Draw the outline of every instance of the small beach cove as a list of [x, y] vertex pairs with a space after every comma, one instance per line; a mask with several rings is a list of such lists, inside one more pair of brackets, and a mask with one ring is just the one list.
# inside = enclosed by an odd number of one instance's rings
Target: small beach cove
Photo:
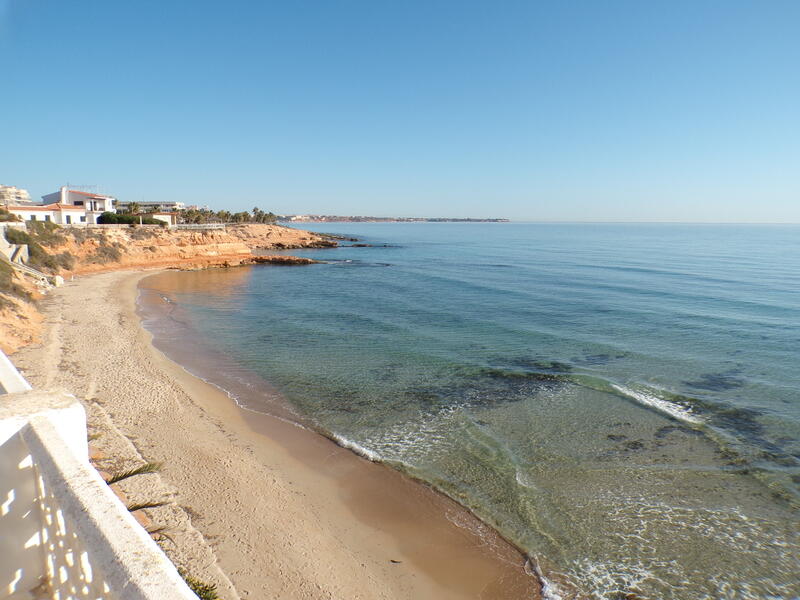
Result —
[[[523, 556], [457, 504], [391, 469], [359, 457], [322, 436], [278, 418], [242, 409], [219, 389], [195, 377], [151, 346], [150, 335], [140, 327], [135, 305], [138, 283], [153, 272], [111, 272], [80, 278], [55, 291], [42, 303], [46, 322], [43, 344], [22, 349], [14, 359], [33, 384], [66, 389], [89, 404], [97, 404], [144, 459], [165, 462], [161, 477], [174, 491], [174, 503], [182, 508], [213, 549], [217, 564], [196, 564], [201, 575], [220, 582], [218, 568], [231, 580], [241, 598], [537, 598], [540, 587], [536, 578], [525, 572]], [[152, 520], [157, 523], [160, 509], [152, 510]]]
[[[789, 332], [772, 325], [796, 314], [790, 279], [777, 275], [767, 289], [750, 284], [759, 264], [769, 261], [759, 236], [790, 232], [755, 228], [744, 238], [727, 228], [511, 225], [372, 225], [354, 224], [342, 233], [359, 235], [369, 246], [298, 252], [325, 262], [300, 269], [274, 268], [168, 273], [147, 279], [170, 318], [146, 323], [162, 349], [173, 339], [211, 361], [192, 364], [185, 352], [175, 360], [231, 393], [248, 408], [307, 424], [356, 452], [423, 481], [466, 507], [552, 571], [566, 572], [590, 597], [614, 599], [626, 595], [644, 598], [746, 598], [762, 593], [791, 598], [796, 583], [797, 515], [791, 499], [796, 406], [786, 391], [795, 388]], [[728, 254], [717, 259], [713, 249], [725, 246]]]

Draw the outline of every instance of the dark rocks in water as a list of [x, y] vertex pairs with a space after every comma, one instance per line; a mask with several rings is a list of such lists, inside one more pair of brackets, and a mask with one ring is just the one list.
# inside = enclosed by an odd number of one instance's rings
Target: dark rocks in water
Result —
[[668, 425], [660, 427], [653, 436], [658, 439], [662, 439], [672, 433], [680, 433], [688, 435], [699, 436], [704, 435], [701, 431], [693, 429], [692, 428], [680, 425]]
[[627, 439], [627, 436], [620, 434], [610, 434], [606, 436], [608, 440], [617, 441], [621, 441]]
[[452, 380], [453, 372], [448, 373], [449, 384], [418, 386], [406, 388], [400, 397], [395, 399], [396, 404], [411, 403], [429, 410], [443, 406], [462, 404], [478, 407], [491, 407], [528, 400], [540, 392], [557, 390], [570, 383], [563, 375], [528, 372], [517, 372], [494, 368], [481, 368], [462, 366], [456, 379]]
[[405, 391], [404, 396], [423, 406], [433, 406], [442, 404], [446, 401], [441, 395], [429, 389], [421, 388], [412, 388]]
[[699, 389], [709, 391], [726, 391], [742, 387], [745, 383], [743, 379], [737, 376], [741, 373], [741, 369], [733, 369], [728, 371], [701, 375], [697, 380], [691, 381], [683, 381], [684, 384], [695, 389]]
[[625, 443], [623, 447], [627, 450], [641, 450], [645, 448], [645, 443], [641, 440], [633, 440]]
[[532, 366], [543, 371], [551, 373], [565, 373], [573, 371], [573, 366], [567, 363], [556, 361], [539, 361], [532, 363]]
[[545, 373], [568, 373], [573, 370], [573, 366], [568, 363], [558, 361], [526, 358], [521, 358], [510, 361], [510, 364], [514, 366]]
[[292, 256], [276, 255], [272, 255], [268, 256], [254, 256], [248, 261], [257, 264], [290, 265], [304, 265], [315, 264], [319, 262], [309, 258]]
[[345, 241], [358, 242], [359, 238], [344, 236], [344, 235], [325, 233], [317, 233], [317, 235], [323, 238], [330, 240], [338, 240]]
[[579, 364], [595, 366], [608, 364], [614, 360], [624, 358], [627, 354], [620, 352], [612, 354], [610, 353], [599, 353], [573, 357], [571, 358], [572, 362]]
[[519, 372], [500, 369], [489, 368], [481, 371], [476, 378], [483, 378], [493, 380], [506, 381], [510, 383], [523, 381], [545, 383], [557, 383], [561, 384], [567, 381], [565, 377], [556, 373], [538, 372]]
[[653, 437], [660, 439], [664, 438], [669, 434], [676, 431], [680, 431], [681, 427], [673, 425], [661, 426], [655, 433]]
[[746, 435], [751, 438], [760, 437], [763, 431], [763, 425], [758, 422], [757, 417], [761, 414], [757, 411], [749, 408], [731, 407], [719, 409], [712, 413], [711, 419], [714, 424]]
[[642, 596], [638, 594], [640, 593], [634, 592], [616, 592], [609, 598], [612, 600], [647, 600]]

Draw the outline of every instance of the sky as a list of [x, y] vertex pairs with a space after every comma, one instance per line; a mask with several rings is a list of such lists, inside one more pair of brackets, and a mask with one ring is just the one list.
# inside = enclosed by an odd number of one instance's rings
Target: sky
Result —
[[180, 201], [230, 210], [259, 208], [277, 213], [444, 217], [503, 217], [516, 220], [598, 221], [800, 222], [800, 4], [797, 0], [539, 1], [404, 0], [268, 1], [139, 0], [135, 2], [0, 0], [0, 184], [24, 186], [37, 198], [64, 185], [89, 185], [128, 201]]

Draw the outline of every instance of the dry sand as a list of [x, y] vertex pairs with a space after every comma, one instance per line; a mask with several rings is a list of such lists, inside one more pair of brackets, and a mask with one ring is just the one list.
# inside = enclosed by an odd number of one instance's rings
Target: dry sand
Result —
[[162, 474], [133, 477], [121, 487], [132, 501], [170, 499], [168, 506], [147, 511], [154, 526], [166, 526], [170, 538], [161, 543], [172, 559], [198, 577], [218, 583], [222, 598], [274, 599], [504, 599], [539, 598], [539, 587], [534, 577], [525, 574], [523, 556], [458, 505], [386, 467], [365, 460], [314, 433], [273, 418], [240, 410], [224, 393], [187, 373], [151, 346], [149, 334], [140, 327], [135, 306], [138, 281], [149, 272], [109, 272], [82, 278], [52, 292], [42, 304], [47, 325], [42, 344], [20, 350], [13, 359], [35, 387], [63, 388], [84, 399], [103, 459], [99, 467], [110, 472], [148, 460], [164, 462]]

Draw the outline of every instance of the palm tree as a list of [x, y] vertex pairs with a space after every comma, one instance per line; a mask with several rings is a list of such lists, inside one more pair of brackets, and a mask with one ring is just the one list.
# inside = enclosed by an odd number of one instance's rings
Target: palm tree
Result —
[[140, 205], [136, 202], [131, 202], [128, 206], [127, 212], [133, 215], [139, 214], [140, 210]]

